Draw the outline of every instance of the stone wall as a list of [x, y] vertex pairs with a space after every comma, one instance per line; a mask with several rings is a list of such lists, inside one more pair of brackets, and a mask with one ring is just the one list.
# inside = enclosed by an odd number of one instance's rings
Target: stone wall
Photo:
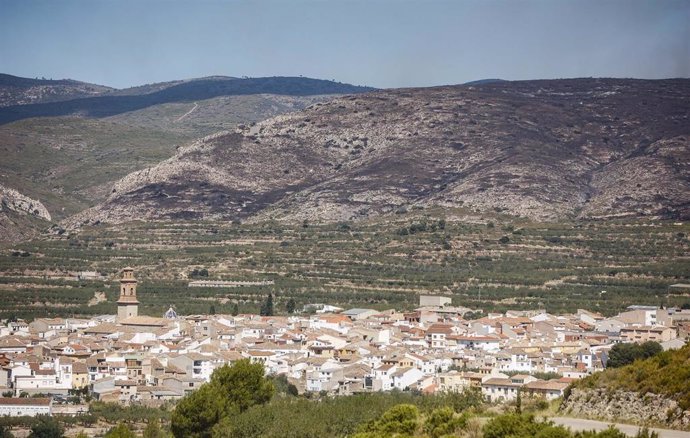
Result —
[[574, 388], [567, 400], [564, 400], [560, 410], [566, 414], [606, 421], [629, 422], [640, 424], [659, 425], [672, 428], [690, 429], [690, 410], [683, 411], [675, 401], [663, 396], [649, 393], [642, 395], [636, 392], [610, 391], [603, 389], [580, 389]]

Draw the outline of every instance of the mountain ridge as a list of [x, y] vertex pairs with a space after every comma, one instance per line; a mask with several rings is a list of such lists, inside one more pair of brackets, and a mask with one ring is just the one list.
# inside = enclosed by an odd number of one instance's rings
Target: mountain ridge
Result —
[[69, 223], [120, 222], [134, 218], [149, 219], [315, 220], [340, 221], [392, 213], [399, 209], [434, 205], [498, 211], [539, 220], [557, 220], [567, 218], [598, 219], [631, 216], [690, 218], [690, 130], [686, 121], [690, 114], [690, 80], [571, 79], [480, 83], [476, 85], [387, 90], [343, 97], [231, 132], [217, 134], [184, 147], [173, 157], [156, 166], [129, 175], [118, 182], [106, 202], [73, 217]]
[[375, 90], [370, 87], [357, 86], [324, 80], [300, 77], [274, 77], [241, 79], [212, 77], [206, 78], [167, 83], [171, 85], [156, 90], [156, 83], [148, 87], [155, 90], [147, 93], [139, 93], [127, 94], [127, 90], [119, 90], [94, 96], [67, 100], [0, 107], [0, 125], [28, 118], [39, 117], [50, 117], [74, 115], [96, 118], [108, 117], [157, 105], [174, 102], [190, 102], [222, 96], [230, 96], [260, 94], [299, 96], [360, 93]]
[[34, 79], [21, 77], [0, 73], [0, 111], [4, 107], [63, 101], [98, 95], [115, 90], [110, 87], [69, 79], [54, 80], [50, 79]]

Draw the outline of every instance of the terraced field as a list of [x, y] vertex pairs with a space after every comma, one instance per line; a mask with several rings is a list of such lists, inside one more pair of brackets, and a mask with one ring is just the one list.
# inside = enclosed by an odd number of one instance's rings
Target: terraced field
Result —
[[[139, 293], [142, 314], [159, 315], [171, 304], [182, 314], [215, 312], [228, 314], [237, 302], [241, 312], [256, 311], [268, 292], [274, 293], [277, 311], [283, 311], [286, 301], [293, 296], [299, 305], [324, 302], [345, 307], [414, 308], [421, 293], [449, 294], [455, 304], [486, 311], [543, 308], [552, 313], [586, 308], [612, 314], [631, 304], [680, 305], [690, 302], [690, 296], [668, 294], [668, 285], [690, 280], [690, 224], [683, 223], [640, 221], [615, 222], [542, 223], [524, 222], [498, 215], [490, 218], [459, 211], [418, 211], [360, 223], [286, 225], [275, 222], [249, 225], [225, 222], [157, 223], [134, 222], [122, 225], [92, 227], [73, 234], [54, 229], [38, 240], [0, 249], [0, 316], [38, 317], [48, 315], [88, 315], [115, 312], [120, 268], [132, 265], [140, 282]], [[257, 281], [274, 280], [274, 285], [230, 288], [187, 288], [188, 276], [194, 270], [208, 269], [208, 279]], [[79, 271], [97, 271], [105, 276], [98, 280], [77, 280]], [[105, 292], [108, 301], [93, 299], [96, 292]]]

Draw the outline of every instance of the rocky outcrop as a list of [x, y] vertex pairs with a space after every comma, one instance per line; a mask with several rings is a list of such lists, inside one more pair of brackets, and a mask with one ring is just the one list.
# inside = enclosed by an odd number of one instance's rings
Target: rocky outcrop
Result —
[[39, 201], [26, 196], [13, 189], [0, 185], [0, 212], [4, 210], [8, 210], [19, 213], [34, 216], [49, 221], [51, 220], [51, 215], [43, 204]]
[[41, 202], [24, 195], [13, 189], [0, 185], [0, 242], [17, 242], [29, 239], [36, 236], [42, 228], [48, 227], [48, 223], [51, 219], [51, 215], [46, 208]]
[[690, 429], [690, 411], [682, 409], [676, 401], [664, 396], [650, 393], [640, 394], [635, 392], [617, 391], [610, 391], [606, 389], [582, 389], [574, 388], [569, 396], [561, 405], [561, 412], [576, 416], [615, 422], [630, 422], [642, 425], [661, 425], [672, 428], [681, 429]]

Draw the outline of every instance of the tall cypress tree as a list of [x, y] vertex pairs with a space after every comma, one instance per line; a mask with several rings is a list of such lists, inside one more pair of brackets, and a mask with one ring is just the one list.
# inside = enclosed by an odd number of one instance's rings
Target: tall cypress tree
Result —
[[266, 300], [262, 305], [260, 311], [260, 315], [263, 316], [273, 316], [274, 312], [273, 305], [273, 297], [271, 293], [269, 293], [269, 294], [266, 299]]

